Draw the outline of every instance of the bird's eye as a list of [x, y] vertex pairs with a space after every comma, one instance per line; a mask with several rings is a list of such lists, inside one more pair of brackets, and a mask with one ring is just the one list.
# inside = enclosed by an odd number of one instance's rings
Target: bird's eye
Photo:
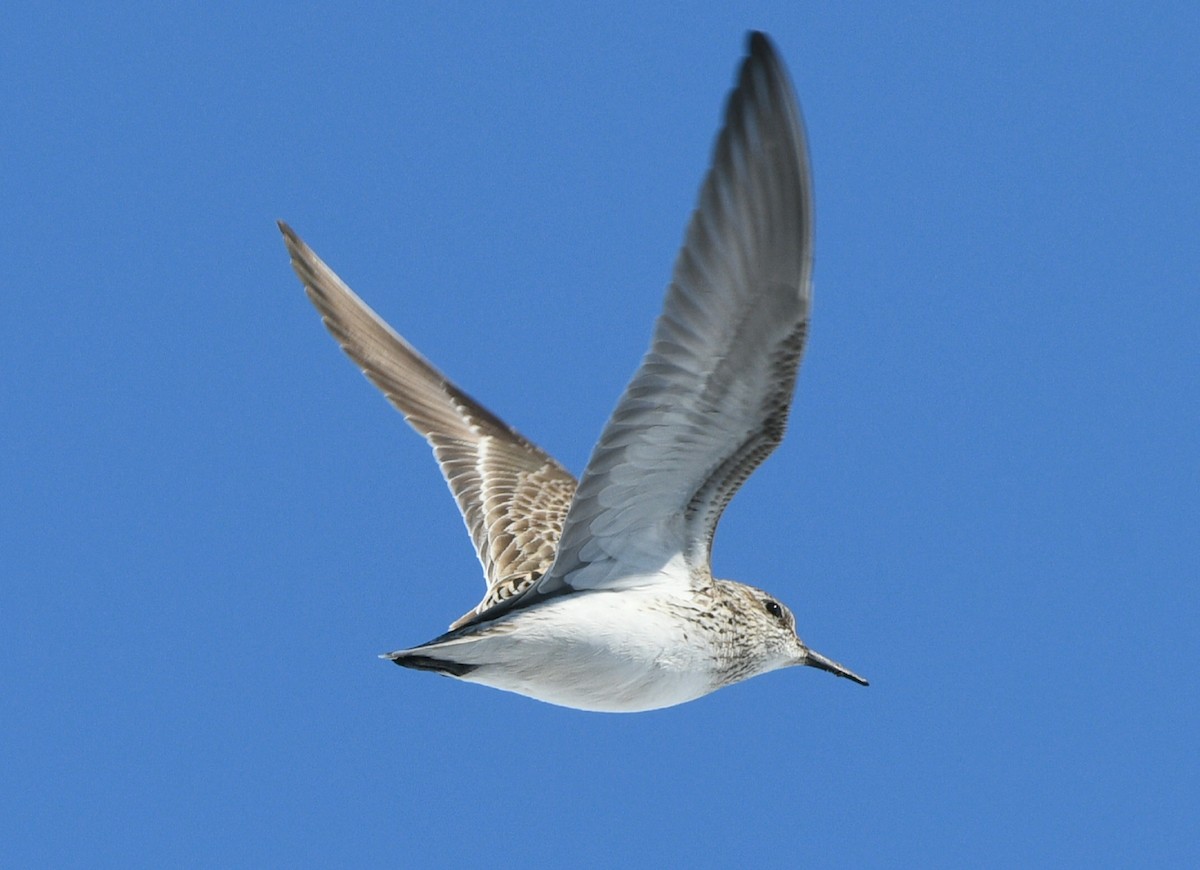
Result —
[[781, 605], [775, 601], [769, 599], [764, 602], [764, 606], [767, 612], [772, 616], [778, 619], [783, 618], [783, 611]]

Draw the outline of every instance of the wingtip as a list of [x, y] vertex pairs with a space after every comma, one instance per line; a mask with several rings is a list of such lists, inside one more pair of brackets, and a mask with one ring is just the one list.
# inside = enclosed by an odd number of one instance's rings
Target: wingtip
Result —
[[[279, 219], [276, 224], [283, 236], [284, 242], [294, 267], [298, 268], [298, 264], [314, 255], [305, 243], [285, 221]], [[301, 274], [301, 278], [307, 286], [308, 282]]]
[[772, 40], [765, 32], [757, 30], [750, 30], [747, 35], [747, 54], [753, 57], [765, 57], [772, 56], [776, 53]]

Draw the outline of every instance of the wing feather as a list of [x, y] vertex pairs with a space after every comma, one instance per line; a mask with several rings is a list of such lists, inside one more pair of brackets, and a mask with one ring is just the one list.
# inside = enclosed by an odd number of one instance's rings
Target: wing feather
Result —
[[557, 559], [549, 574], [536, 584], [531, 600], [573, 589], [620, 588], [630, 574], [652, 573], [681, 557], [693, 571], [708, 571], [712, 539], [721, 514], [738, 488], [782, 440], [806, 334], [811, 300], [812, 200], [807, 150], [799, 111], [783, 66], [765, 35], [755, 33], [730, 99], [709, 171], [685, 237], [650, 348], [599, 439], [566, 518]]
[[368, 307], [286, 224], [280, 223], [292, 264], [324, 323], [342, 348], [430, 445], [462, 514], [489, 585], [483, 601], [459, 622], [521, 591], [546, 572], [553, 561], [564, 521], [577, 481], [559, 463], [457, 387]]

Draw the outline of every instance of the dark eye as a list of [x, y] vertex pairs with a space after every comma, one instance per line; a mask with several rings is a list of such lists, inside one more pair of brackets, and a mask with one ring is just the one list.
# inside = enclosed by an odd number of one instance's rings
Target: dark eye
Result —
[[772, 616], [778, 619], [782, 619], [783, 615], [783, 610], [780, 604], [773, 600], [768, 599], [764, 602], [764, 606], [767, 612]]

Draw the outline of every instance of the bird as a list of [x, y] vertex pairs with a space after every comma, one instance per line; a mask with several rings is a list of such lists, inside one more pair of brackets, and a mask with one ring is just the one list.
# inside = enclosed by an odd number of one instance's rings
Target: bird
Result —
[[437, 638], [381, 656], [405, 668], [425, 670], [570, 708], [606, 712], [637, 712], [679, 705], [754, 676], [790, 666], [809, 666], [867, 686], [867, 680], [807, 646], [797, 634], [794, 614], [774, 596], [753, 586], [711, 575], [711, 547], [718, 522], [733, 495], [783, 438], [810, 319], [814, 204], [807, 143], [798, 104], [779, 54], [766, 34], [751, 31], [694, 212], [690, 218], [648, 351], [606, 423], [578, 482], [561, 464], [458, 387], [367, 306], [283, 221], [279, 223], [293, 268], [326, 326], [348, 356], [429, 443], [474, 544], [487, 584], [484, 598]]

